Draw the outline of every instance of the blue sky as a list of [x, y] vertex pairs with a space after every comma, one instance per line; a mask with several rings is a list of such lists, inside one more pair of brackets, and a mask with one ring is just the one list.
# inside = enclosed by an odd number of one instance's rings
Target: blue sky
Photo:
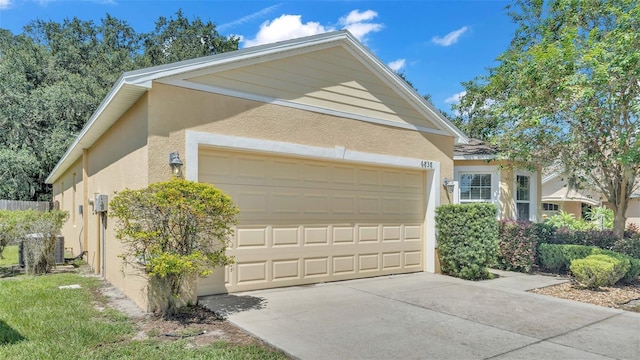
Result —
[[154, 28], [154, 21], [160, 16], [170, 17], [180, 8], [188, 18], [198, 17], [215, 22], [221, 35], [240, 35], [242, 47], [345, 28], [349, 29], [383, 61], [396, 70], [404, 73], [421, 94], [430, 93], [435, 106], [448, 112], [451, 104], [463, 90], [461, 83], [484, 73], [486, 68], [493, 65], [495, 58], [507, 48], [515, 27], [505, 10], [508, 1], [489, 0], [479, 1], [417, 1], [355, 1], [351, 0], [311, 1], [287, 1], [143, 0], [0, 0], [0, 28], [8, 29], [15, 34], [21, 33], [24, 25], [35, 19], [59, 21], [72, 17], [99, 22], [107, 13], [127, 22], [140, 32], [148, 32]]

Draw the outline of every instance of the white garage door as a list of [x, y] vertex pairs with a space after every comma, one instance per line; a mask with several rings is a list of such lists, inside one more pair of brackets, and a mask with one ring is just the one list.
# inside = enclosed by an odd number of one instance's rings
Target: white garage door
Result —
[[424, 266], [423, 224], [425, 216], [425, 177], [423, 171], [368, 166], [248, 153], [233, 152], [200, 148], [198, 181], [212, 183], [230, 195], [240, 209], [239, 220], [229, 253], [235, 257], [235, 264], [216, 271], [213, 275], [198, 282], [198, 295], [203, 295], [367, 277], [389, 274], [422, 271]]

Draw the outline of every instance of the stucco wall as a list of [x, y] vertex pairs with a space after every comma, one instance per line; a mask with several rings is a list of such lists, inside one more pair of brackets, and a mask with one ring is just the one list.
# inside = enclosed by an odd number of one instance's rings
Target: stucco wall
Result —
[[79, 206], [83, 205], [84, 184], [82, 176], [82, 159], [78, 159], [60, 178], [53, 186], [53, 201], [57, 202], [60, 210], [66, 211], [69, 215], [68, 221], [64, 225], [61, 231], [65, 239], [65, 256], [77, 256], [84, 250], [83, 237], [84, 224], [83, 217], [87, 215], [83, 206], [84, 215], [79, 213]]
[[[87, 184], [89, 197], [93, 198], [97, 194], [107, 194], [110, 201], [113, 197], [115, 192], [127, 188], [140, 188], [148, 185], [147, 160], [147, 103], [146, 95], [119, 120], [86, 152], [88, 168], [87, 173], [88, 179]], [[115, 238], [115, 219], [108, 217], [105, 233], [105, 254], [106, 260], [105, 277], [113, 284], [134, 300], [141, 308], [146, 309], [147, 301], [144, 290], [145, 280], [129, 268], [124, 269], [127, 275], [123, 276], [122, 260], [118, 256], [124, 252], [121, 242]], [[88, 254], [88, 261], [93, 270], [97, 273], [101, 271], [101, 224], [99, 215], [92, 213], [92, 207], [88, 206], [87, 216]]]
[[626, 214], [627, 216], [627, 223], [626, 221], [627, 226], [631, 224], [633, 224], [638, 227], [640, 227], [640, 199], [636, 198], [630, 200]]
[[[177, 150], [184, 154], [184, 129], [206, 132], [304, 144], [326, 147], [344, 146], [347, 150], [351, 150], [416, 158], [441, 162], [441, 178], [453, 176], [453, 137], [439, 135], [401, 129], [297, 109], [154, 83], [154, 87], [150, 90], [149, 161], [149, 172], [151, 181], [164, 179], [171, 174], [168, 165], [168, 153]], [[446, 204], [446, 194], [442, 193], [442, 202]], [[189, 166], [185, 161], [185, 168]]]

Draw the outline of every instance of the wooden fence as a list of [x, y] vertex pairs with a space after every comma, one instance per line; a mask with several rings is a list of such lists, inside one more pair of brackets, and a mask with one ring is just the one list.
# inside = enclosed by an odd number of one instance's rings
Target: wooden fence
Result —
[[51, 208], [51, 203], [47, 201], [30, 201], [8, 200], [0, 200], [0, 210], [24, 210], [31, 209], [39, 211], [49, 211]]

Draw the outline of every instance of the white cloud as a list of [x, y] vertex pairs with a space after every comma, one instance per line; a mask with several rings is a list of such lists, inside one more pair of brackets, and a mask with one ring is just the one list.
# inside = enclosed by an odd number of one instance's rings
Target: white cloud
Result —
[[11, 0], [0, 0], [0, 9], [6, 9], [10, 7], [12, 3], [11, 4]]
[[217, 26], [217, 30], [222, 30], [240, 25], [259, 18], [264, 17], [279, 7], [282, 4], [277, 4], [265, 8], [245, 16], [233, 21]]
[[454, 94], [444, 100], [444, 101], [446, 104], [450, 104], [459, 103], [460, 99], [466, 95], [466, 91], [462, 91]]
[[378, 13], [372, 10], [368, 10], [361, 12], [357, 9], [351, 11], [346, 17], [342, 17], [338, 20], [342, 25], [346, 25], [363, 22], [364, 21], [369, 21], [378, 16]]
[[397, 72], [404, 68], [406, 64], [406, 60], [402, 58], [391, 62], [387, 65], [394, 71]]
[[[244, 46], [247, 47], [287, 40], [295, 38], [323, 33], [336, 30], [335, 26], [326, 26], [314, 21], [303, 23], [301, 15], [293, 15], [285, 14], [275, 19], [262, 23], [259, 30], [254, 38], [244, 40]], [[354, 10], [338, 20], [338, 24], [344, 29], [348, 30], [359, 40], [364, 41], [366, 36], [370, 33], [380, 31], [384, 26], [383, 24], [370, 22], [373, 19], [378, 16], [377, 12], [370, 10], [362, 11]]]
[[469, 30], [469, 26], [464, 26], [461, 28], [453, 31], [447, 34], [443, 37], [434, 36], [432, 39], [433, 43], [446, 47], [455, 44], [458, 40], [465, 32]]
[[302, 23], [301, 19], [301, 15], [287, 15], [285, 14], [271, 21], [267, 21], [262, 24], [254, 39], [248, 39], [244, 41], [246, 47], [286, 40], [294, 38], [313, 35], [322, 33], [333, 30], [315, 22]]

